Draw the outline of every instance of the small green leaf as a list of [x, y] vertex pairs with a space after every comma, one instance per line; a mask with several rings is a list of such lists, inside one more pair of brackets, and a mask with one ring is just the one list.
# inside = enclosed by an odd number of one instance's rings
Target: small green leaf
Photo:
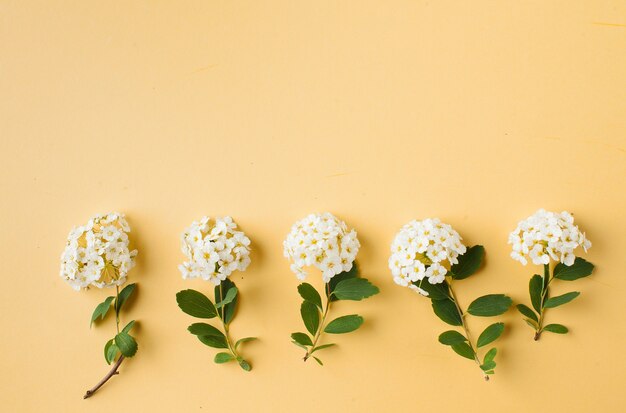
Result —
[[332, 294], [335, 297], [340, 300], [346, 300], [359, 301], [379, 293], [379, 289], [364, 278], [350, 278], [342, 281], [337, 284]]
[[116, 345], [119, 349], [122, 354], [126, 357], [131, 357], [135, 355], [138, 347], [136, 342], [134, 338], [127, 333], [121, 332], [116, 335], [114, 340]]
[[453, 279], [464, 279], [475, 273], [479, 268], [483, 260], [485, 252], [484, 247], [480, 245], [471, 247], [462, 255], [458, 257], [458, 263], [452, 266], [450, 271]]
[[474, 360], [474, 352], [470, 346], [465, 342], [461, 342], [451, 346], [451, 347], [455, 352], [463, 357], [467, 358], [471, 360]]
[[439, 335], [438, 341], [442, 344], [447, 345], [452, 345], [460, 343], [467, 341], [466, 337], [458, 332], [453, 330], [449, 330]]
[[354, 314], [352, 315], [348, 315], [336, 318], [327, 325], [324, 330], [326, 333], [335, 334], [341, 334], [351, 332], [359, 328], [363, 324], [364, 320], [361, 316]]
[[543, 278], [539, 275], [535, 274], [530, 280], [529, 285], [529, 289], [531, 301], [533, 308], [539, 313], [541, 310], [541, 302], [543, 283]]
[[512, 299], [504, 294], [491, 294], [480, 297], [472, 302], [469, 306], [467, 312], [476, 316], [487, 317], [500, 315], [507, 311], [512, 303]]
[[496, 340], [501, 335], [504, 330], [504, 323], [501, 322], [492, 324], [485, 329], [480, 335], [477, 341], [477, 347], [482, 347]]
[[570, 292], [565, 294], [547, 299], [544, 304], [544, 308], [553, 308], [567, 303], [573, 300], [580, 295], [580, 292]]
[[114, 344], [114, 339], [110, 339], [105, 345], [104, 350], [104, 356], [106, 361], [109, 365], [114, 361], [118, 351], [118, 347]]
[[322, 361], [318, 358], [314, 356], [313, 357], [320, 366], [324, 366], [323, 365]]
[[483, 363], [487, 363], [492, 361], [494, 360], [497, 353], [497, 349], [496, 348], [492, 348], [485, 354]]
[[461, 326], [462, 324], [461, 317], [455, 305], [452, 301], [448, 300], [437, 300], [433, 299], [431, 303], [434, 313], [442, 320], [448, 324], [455, 326]]
[[192, 334], [196, 335], [201, 342], [208, 346], [216, 348], [228, 348], [227, 340], [224, 334], [214, 326], [204, 323], [194, 323], [188, 327], [188, 331]]
[[232, 287], [234, 288], [230, 288], [226, 294], [224, 299], [216, 304], [216, 309], [220, 309], [226, 305], [232, 302], [235, 298], [237, 296], [238, 290], [236, 287]]
[[245, 360], [242, 359], [238, 361], [239, 364], [242, 369], [249, 372], [250, 370], [251, 372], [252, 366]]
[[188, 328], [188, 330], [191, 334], [200, 336], [201, 335], [222, 335], [221, 331], [215, 327], [209, 324], [205, 323], [192, 323]]
[[588, 276], [591, 274], [594, 268], [593, 264], [577, 256], [573, 265], [571, 266], [567, 266], [561, 263], [557, 264], [554, 269], [554, 277], [562, 280], [571, 281]]
[[[226, 324], [230, 323], [234, 317], [237, 305], [239, 294], [236, 294], [232, 301], [216, 311]], [[214, 293], [216, 302], [220, 302], [224, 300], [222, 300], [222, 291], [226, 297], [231, 289], [236, 288], [235, 284], [228, 278], [224, 279], [226, 280], [221, 281], [220, 285], [217, 285], [214, 289]]]
[[135, 323], [135, 320], [132, 320], [124, 327], [122, 331], [126, 333], [129, 333], [131, 329], [132, 329]]
[[221, 352], [216, 354], [214, 358], [214, 362], [218, 364], [221, 364], [229, 362], [233, 360], [235, 360], [235, 358], [232, 354], [225, 352]]
[[448, 283], [445, 280], [441, 283], [435, 284], [431, 284], [426, 278], [420, 281], [413, 282], [414, 285], [427, 292], [427, 297], [433, 300], [451, 300]]
[[569, 332], [568, 328], [562, 325], [558, 324], [549, 324], [549, 325], [544, 326], [542, 331], [546, 331], [558, 334], [565, 334]]
[[307, 334], [299, 332], [291, 333], [291, 337], [295, 342], [304, 346], [312, 346], [313, 344], [311, 339]]
[[538, 327], [538, 322], [533, 321], [535, 320], [527, 319], [525, 317], [524, 321], [531, 327], [536, 330]]
[[292, 341], [293, 344], [307, 351], [308, 351], [308, 347], [305, 346], [295, 341]]
[[315, 288], [311, 284], [307, 283], [302, 283], [297, 288], [299, 293], [304, 300], [311, 302], [317, 306], [322, 310], [322, 304], [321, 297]]
[[527, 306], [523, 304], [518, 304], [516, 307], [521, 314], [535, 321], [536, 322], [538, 322], [538, 318], [534, 311]]
[[235, 344], [235, 350], [242, 344], [248, 342], [258, 340], [258, 338], [256, 337], [247, 337], [245, 338], [239, 339]]
[[213, 318], [217, 316], [217, 312], [212, 302], [203, 294], [194, 290], [189, 289], [181, 291], [176, 294], [176, 298], [178, 305], [183, 312], [194, 317], [209, 319]]
[[311, 354], [317, 351], [334, 346], [336, 345], [334, 343], [330, 343], [328, 344], [320, 345], [316, 347], [311, 350]]
[[338, 299], [332, 295], [336, 287], [341, 281], [357, 277], [359, 272], [356, 262], [354, 262], [352, 267], [349, 271], [345, 271], [338, 274], [331, 278], [327, 286], [326, 290], [326, 294], [330, 301], [335, 301]]
[[496, 367], [496, 363], [493, 361], [489, 361], [491, 362], [487, 362], [479, 366], [484, 372], [491, 371]]
[[111, 296], [109, 297], [108, 297], [101, 303], [96, 307], [91, 317], [90, 327], [92, 326], [93, 322], [100, 318], [101, 320], [105, 317], [109, 310], [111, 306], [111, 302], [116, 298], [112, 296]]
[[120, 311], [122, 307], [126, 302], [132, 294], [136, 288], [136, 283], [132, 283], [134, 284], [130, 284], [125, 287], [120, 291], [118, 299], [116, 299], [115, 306], [116, 313], [119, 314]]
[[301, 316], [305, 326], [308, 331], [313, 335], [317, 332], [319, 325], [319, 311], [317, 306], [311, 302], [305, 300], [301, 305]]

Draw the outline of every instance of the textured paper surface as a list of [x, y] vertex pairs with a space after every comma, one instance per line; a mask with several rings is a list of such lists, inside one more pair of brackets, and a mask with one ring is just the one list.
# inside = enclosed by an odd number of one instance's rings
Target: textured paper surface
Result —
[[[2, 252], [0, 405], [4, 411], [26, 412], [197, 411], [508, 411], [621, 411], [624, 405], [624, 315], [626, 129], [626, 6], [623, 1], [325, 2], [63, 2], [1, 1], [0, 6], [0, 243]], [[394, 284], [387, 266], [389, 245], [397, 230], [410, 219], [437, 216], [456, 227], [468, 244], [482, 243], [487, 250], [486, 268], [457, 287], [462, 304], [485, 293], [508, 292], [516, 302], [528, 303], [527, 280], [540, 269], [510, 260], [506, 237], [519, 220], [542, 208], [571, 211], [594, 244], [587, 258], [598, 266], [593, 276], [574, 283], [556, 282], [553, 292], [582, 291], [573, 303], [548, 312], [547, 320], [570, 326], [569, 336], [544, 335], [538, 344], [517, 312], [506, 313], [507, 331], [498, 344], [498, 373], [486, 384], [476, 366], [437, 342], [437, 335], [448, 328], [432, 314], [429, 302]], [[363, 302], [337, 304], [335, 315], [358, 312], [367, 320], [361, 331], [335, 338], [339, 346], [320, 353], [327, 366], [301, 362], [302, 351], [290, 343], [289, 334], [302, 329], [296, 280], [282, 254], [282, 241], [294, 221], [313, 211], [331, 211], [356, 228], [363, 246], [358, 258], [364, 274], [381, 288], [381, 294]], [[210, 292], [208, 283], [182, 281], [176, 267], [182, 260], [178, 235], [190, 222], [204, 215], [231, 214], [253, 241], [252, 265], [234, 278], [241, 290], [241, 306], [231, 329], [234, 337], [260, 336], [243, 351], [254, 367], [252, 374], [211, 362], [215, 353], [185, 331], [192, 320], [176, 307], [175, 292], [188, 287]], [[75, 292], [58, 277], [59, 259], [68, 231], [97, 212], [126, 212], [140, 257], [128, 280], [139, 283], [138, 295], [122, 319], [139, 319], [139, 353], [93, 398], [84, 402], [81, 395], [107, 372], [101, 348], [114, 331], [113, 320], [89, 330], [90, 313], [111, 291]], [[475, 336], [493, 320], [469, 320]]]

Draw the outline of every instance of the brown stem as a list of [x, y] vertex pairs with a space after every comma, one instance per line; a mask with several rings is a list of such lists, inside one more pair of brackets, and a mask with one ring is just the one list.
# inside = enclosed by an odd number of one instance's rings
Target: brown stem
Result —
[[86, 399], [90, 397], [114, 375], [119, 374], [118, 369], [124, 359], [124, 355], [120, 355], [118, 360], [113, 366], [106, 376], [91, 389], [87, 390], [83, 398]]

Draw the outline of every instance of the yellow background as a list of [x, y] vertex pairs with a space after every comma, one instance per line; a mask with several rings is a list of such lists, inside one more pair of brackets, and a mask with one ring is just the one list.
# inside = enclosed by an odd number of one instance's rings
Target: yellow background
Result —
[[[626, 132], [626, 4], [622, 1], [355, 1], [40, 2], [4, 0], [0, 2], [0, 146], [2, 288], [0, 294], [1, 341], [0, 407], [4, 412], [83, 411], [315, 411], [624, 411], [624, 317]], [[548, 313], [548, 322], [560, 322], [572, 328], [568, 336], [545, 334], [539, 344], [514, 310], [503, 316], [509, 329], [500, 341], [494, 380], [485, 384], [476, 366], [438, 343], [437, 335], [448, 327], [433, 315], [428, 301], [394, 284], [387, 267], [389, 244], [401, 225], [414, 218], [438, 217], [454, 226], [469, 244], [483, 243], [487, 252], [486, 268], [456, 288], [464, 306], [480, 294], [503, 292], [526, 304], [528, 278], [539, 269], [509, 259], [508, 232], [539, 207], [571, 210], [594, 244], [586, 258], [597, 265], [595, 275], [571, 284], [557, 282], [553, 292], [583, 291], [577, 301]], [[337, 304], [334, 315], [359, 312], [367, 322], [357, 333], [335, 337], [340, 346], [320, 353], [326, 366], [301, 362], [302, 351], [290, 343], [289, 334], [302, 329], [296, 280], [282, 254], [282, 241], [294, 221], [313, 211], [332, 211], [359, 232], [361, 273], [378, 284], [382, 293], [367, 301]], [[233, 364], [219, 367], [211, 362], [216, 351], [202, 345], [185, 330], [192, 319], [177, 308], [174, 293], [187, 287], [210, 291], [208, 283], [180, 279], [179, 234], [191, 221], [205, 215], [231, 214], [253, 241], [252, 265], [234, 278], [241, 290], [241, 304], [231, 330], [235, 337], [258, 335], [262, 340], [243, 349], [255, 368], [249, 375]], [[68, 231], [97, 212], [126, 212], [139, 255], [129, 280], [139, 283], [139, 293], [122, 318], [140, 320], [138, 353], [94, 398], [84, 402], [80, 396], [108, 371], [101, 348], [114, 331], [113, 319], [89, 330], [89, 314], [110, 291], [75, 292], [58, 277], [59, 259]], [[475, 335], [493, 319], [473, 319], [469, 320]]]

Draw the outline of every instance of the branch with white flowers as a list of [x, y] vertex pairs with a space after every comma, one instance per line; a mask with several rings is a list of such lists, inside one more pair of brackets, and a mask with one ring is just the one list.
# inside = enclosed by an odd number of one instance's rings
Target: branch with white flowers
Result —
[[399, 285], [407, 287], [430, 299], [434, 313], [443, 321], [453, 326], [462, 327], [464, 335], [455, 330], [446, 331], [439, 336], [439, 342], [451, 347], [453, 351], [463, 357], [474, 361], [480, 369], [485, 380], [489, 381], [489, 376], [495, 373], [497, 349], [495, 347], [486, 352], [481, 361], [478, 348], [488, 345], [500, 337], [504, 330], [504, 323], [500, 322], [492, 324], [483, 331], [475, 342], [472, 338], [467, 320], [468, 315], [483, 317], [490, 317], [500, 315], [507, 311], [512, 303], [511, 297], [501, 294], [492, 294], [479, 297], [470, 304], [467, 311], [463, 311], [452, 285], [454, 281], [465, 279], [472, 275], [481, 267], [484, 256], [484, 248], [479, 245], [468, 248], [462, 244], [460, 235], [450, 226], [436, 219], [414, 220], [404, 226], [397, 235], [392, 243], [389, 264], [395, 282]]
[[215, 303], [199, 291], [189, 289], [181, 291], [175, 295], [178, 305], [183, 312], [197, 318], [208, 319], [219, 318], [223, 331], [208, 323], [195, 323], [188, 326], [188, 331], [204, 344], [210, 347], [228, 350], [217, 353], [214, 358], [214, 362], [220, 364], [236, 361], [243, 370], [248, 371], [252, 369], [252, 365], [239, 354], [239, 348], [243, 343], [256, 340], [256, 337], [247, 337], [234, 342], [230, 336], [230, 324], [234, 317], [240, 291], [228, 277], [235, 271], [245, 271], [249, 264], [250, 241], [244, 233], [238, 230], [234, 221], [230, 217], [216, 218], [214, 222], [208, 217], [203, 217], [200, 221], [196, 221], [182, 234], [182, 250], [188, 260], [179, 266], [183, 279], [192, 278], [200, 278], [211, 281], [215, 286], [214, 291]]
[[306, 362], [311, 356], [318, 364], [323, 365], [322, 361], [312, 353], [336, 345], [333, 343], [319, 344], [323, 334], [340, 334], [356, 331], [364, 322], [363, 317], [357, 314], [345, 315], [326, 323], [331, 307], [332, 302], [340, 300], [360, 301], [378, 293], [378, 289], [366, 279], [359, 277], [355, 259], [360, 246], [355, 230], [349, 230], [345, 223], [329, 213], [312, 214], [294, 224], [290, 233], [284, 243], [284, 255], [293, 261], [291, 269], [301, 281], [307, 277], [305, 267], [314, 266], [322, 272], [326, 301], [323, 306], [321, 296], [311, 284], [303, 283], [298, 286], [298, 291], [303, 300], [300, 309], [301, 316], [308, 334], [303, 332], [291, 333], [292, 343], [307, 351], [302, 359]]
[[111, 307], [115, 311], [116, 335], [105, 344], [104, 351], [105, 360], [109, 365], [117, 359], [109, 373], [95, 386], [86, 392], [83, 398], [89, 398], [112, 377], [117, 374], [122, 361], [135, 355], [138, 347], [135, 339], [129, 333], [135, 323], [134, 319], [120, 330], [120, 311], [136, 289], [136, 284], [129, 284], [120, 291], [119, 287], [125, 284], [128, 271], [134, 266], [134, 257], [138, 254], [136, 250], [130, 251], [128, 233], [130, 228], [123, 214], [111, 213], [106, 215], [98, 215], [89, 220], [87, 224], [73, 229], [69, 234], [67, 244], [61, 258], [61, 275], [75, 290], [86, 289], [90, 287], [105, 288], [115, 287], [117, 295], [108, 297], [96, 307], [91, 317], [90, 327], [95, 322], [101, 321], [110, 313]]
[[[555, 213], [540, 209], [533, 215], [520, 222], [515, 230], [509, 236], [509, 243], [512, 247], [511, 257], [525, 265], [530, 261], [534, 264], [543, 266], [543, 277], [536, 274], [530, 279], [529, 288], [531, 303], [534, 310], [523, 304], [517, 304], [517, 310], [526, 317], [525, 322], [535, 331], [534, 338], [536, 342], [544, 331], [560, 334], [568, 333], [568, 328], [560, 324], [551, 324], [545, 325], [545, 314], [547, 309], [557, 307], [570, 302], [579, 296], [580, 292], [574, 291], [550, 298], [549, 286], [556, 279], [567, 281], [573, 281], [591, 275], [594, 265], [575, 255], [574, 250], [578, 247], [582, 247], [585, 252], [591, 247], [591, 243], [586, 236], [574, 223], [574, 217], [568, 212]], [[557, 262], [551, 273], [550, 268], [551, 261]]]

